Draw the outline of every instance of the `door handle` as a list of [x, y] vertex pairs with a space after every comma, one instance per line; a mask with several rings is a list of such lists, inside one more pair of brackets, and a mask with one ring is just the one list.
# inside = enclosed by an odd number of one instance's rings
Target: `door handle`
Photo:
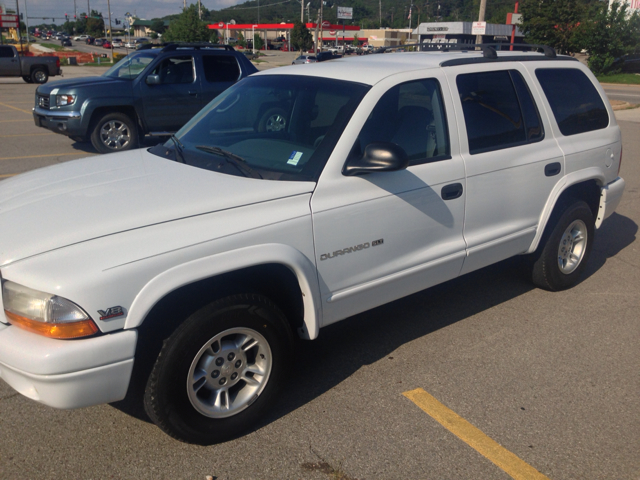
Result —
[[546, 165], [544, 170], [547, 177], [554, 176], [560, 173], [561, 171], [561, 165], [559, 162], [555, 162]]
[[196, 91], [188, 91], [188, 94], [192, 96], [197, 96], [198, 92]]
[[452, 200], [458, 198], [462, 195], [463, 191], [463, 187], [461, 183], [455, 183], [444, 186], [441, 190], [441, 196], [443, 200]]

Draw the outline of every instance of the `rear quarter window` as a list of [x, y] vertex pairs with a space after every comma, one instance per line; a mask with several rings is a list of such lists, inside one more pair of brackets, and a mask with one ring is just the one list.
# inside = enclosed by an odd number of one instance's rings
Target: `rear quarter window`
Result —
[[535, 73], [548, 100], [561, 133], [566, 136], [602, 129], [607, 127], [609, 123], [609, 116], [601, 97], [589, 78], [581, 70], [569, 68], [559, 69], [551, 68], [549, 69], [537, 69]]

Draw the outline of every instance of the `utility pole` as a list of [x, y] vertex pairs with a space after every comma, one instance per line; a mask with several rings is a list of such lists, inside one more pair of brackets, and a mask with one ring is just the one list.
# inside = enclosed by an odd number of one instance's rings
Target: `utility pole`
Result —
[[319, 48], [320, 52], [322, 51], [323, 47], [323, 22], [324, 24], [323, 15], [323, 8], [324, 0], [321, 0], [320, 17], [320, 39]]
[[23, 55], [24, 53], [22, 45], [22, 40], [20, 22], [19, 2], [20, 1], [16, 0], [16, 11], [18, 18], [18, 30], [17, 28], [20, 45], [20, 50]]
[[304, 23], [304, 0], [301, 0], [301, 23]]
[[[198, 13], [200, 21], [202, 19], [201, 4], [201, 0], [198, 0]], [[186, 0], [185, 1], [186, 3]]]
[[[485, 18], [486, 4], [486, 0], [481, 0], [479, 12], [478, 22], [483, 22]], [[476, 38], [476, 44], [481, 44], [482, 42], [482, 35], [477, 35]]]
[[[25, 16], [26, 28], [27, 32], [26, 33], [27, 41], [28, 45], [30, 43], [29, 32], [29, 25], [28, 18], [29, 20], [27, 5], [27, 0], [25, 0]], [[517, 8], [517, 3], [516, 5], [516, 10]]]
[[113, 53], [112, 32], [111, 14], [110, 5], [110, 0], [107, 0], [108, 8], [109, 29], [109, 40], [111, 47], [110, 49], [111, 53], [111, 62], [112, 64], [114, 60]]
[[381, 0], [379, 0], [379, 26], [380, 30], [382, 28], [381, 25]]

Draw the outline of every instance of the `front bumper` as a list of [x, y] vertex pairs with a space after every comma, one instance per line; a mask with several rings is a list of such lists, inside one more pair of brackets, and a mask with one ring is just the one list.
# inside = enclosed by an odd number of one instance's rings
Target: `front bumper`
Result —
[[612, 182], [601, 188], [601, 194], [597, 218], [596, 217], [595, 227], [599, 228], [605, 219], [614, 213], [621, 200], [625, 185], [625, 181], [620, 176]]
[[82, 114], [78, 111], [62, 111], [50, 110], [39, 107], [33, 107], [33, 117], [36, 126], [46, 128], [56, 133], [73, 136], [82, 136], [86, 133], [82, 127]]
[[84, 407], [121, 400], [125, 397], [129, 384], [134, 361], [134, 356], [137, 339], [137, 330], [127, 330], [92, 338], [75, 340], [59, 340], [43, 337], [18, 328], [0, 323], [0, 377], [19, 393], [33, 400], [56, 408], [67, 409]]

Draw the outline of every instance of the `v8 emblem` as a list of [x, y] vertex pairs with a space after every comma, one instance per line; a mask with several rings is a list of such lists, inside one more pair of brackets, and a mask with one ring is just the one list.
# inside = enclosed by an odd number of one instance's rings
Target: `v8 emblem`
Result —
[[116, 317], [122, 316], [124, 315], [124, 311], [122, 307], [120, 306], [114, 306], [116, 307], [111, 307], [106, 310], [98, 310], [98, 312], [101, 316], [100, 315], [100, 320], [105, 320]]

